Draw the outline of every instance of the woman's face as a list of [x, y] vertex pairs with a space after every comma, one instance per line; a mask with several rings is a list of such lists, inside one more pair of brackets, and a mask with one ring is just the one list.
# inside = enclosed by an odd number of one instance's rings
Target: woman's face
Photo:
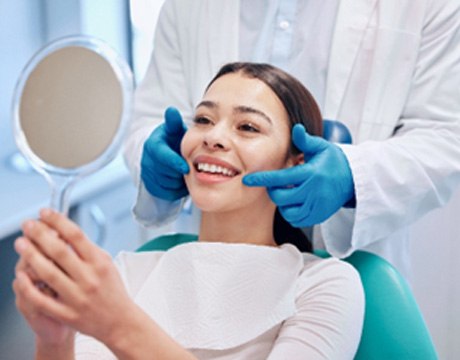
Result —
[[185, 133], [181, 146], [181, 153], [190, 166], [191, 171], [185, 178], [187, 187], [196, 206], [204, 212], [222, 212], [240, 209], [248, 206], [253, 208], [269, 206], [275, 208], [269, 198], [265, 188], [259, 187], [250, 188], [242, 184], [243, 176], [256, 171], [280, 169], [294, 164], [294, 159], [289, 155], [290, 133], [287, 114], [280, 100], [270, 88], [260, 80], [247, 77], [239, 73], [223, 75], [212, 84], [197, 107], [193, 126]]

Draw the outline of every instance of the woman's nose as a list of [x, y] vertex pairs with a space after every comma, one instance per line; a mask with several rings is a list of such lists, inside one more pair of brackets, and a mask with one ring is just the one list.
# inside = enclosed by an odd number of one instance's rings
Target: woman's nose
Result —
[[205, 147], [209, 148], [211, 150], [224, 150], [228, 149], [229, 143], [228, 135], [229, 137], [228, 130], [224, 127], [219, 124], [214, 126], [210, 129], [206, 133], [203, 139], [203, 143]]

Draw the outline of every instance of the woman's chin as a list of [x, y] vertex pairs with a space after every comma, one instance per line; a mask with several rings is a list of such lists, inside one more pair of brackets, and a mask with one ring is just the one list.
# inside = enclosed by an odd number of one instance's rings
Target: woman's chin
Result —
[[196, 197], [198, 198], [192, 196], [192, 200], [195, 206], [203, 212], [210, 213], [215, 213], [224, 211], [229, 210], [228, 207], [228, 203], [222, 203], [222, 199], [217, 198], [212, 196], [202, 197], [204, 196]]

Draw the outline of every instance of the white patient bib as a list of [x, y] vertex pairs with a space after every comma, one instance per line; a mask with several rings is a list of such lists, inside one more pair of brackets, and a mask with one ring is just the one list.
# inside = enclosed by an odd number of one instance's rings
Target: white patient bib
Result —
[[287, 244], [278, 248], [243, 244], [234, 244], [194, 242], [177, 246], [164, 254], [135, 297], [135, 301], [172, 337], [184, 347], [190, 349], [228, 349], [246, 343], [282, 322], [295, 313], [296, 281], [303, 266], [302, 254], [293, 246]]

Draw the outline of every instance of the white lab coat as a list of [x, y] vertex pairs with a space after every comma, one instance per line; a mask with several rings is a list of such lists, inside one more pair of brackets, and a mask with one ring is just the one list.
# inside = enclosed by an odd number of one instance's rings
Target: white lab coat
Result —
[[[342, 0], [339, 6], [330, 55], [325, 102], [323, 113], [324, 118], [339, 119], [350, 127], [355, 145], [342, 146], [353, 172], [357, 204], [356, 209], [343, 209], [320, 226], [327, 251], [342, 258], [356, 249], [366, 249], [387, 258], [407, 275], [408, 261], [408, 226], [429, 211], [446, 203], [460, 179], [460, 0]], [[177, 106], [188, 121], [191, 117], [195, 106], [201, 98], [208, 82], [224, 63], [238, 60], [238, 48], [239, 1], [231, 0], [167, 0], [161, 13], [155, 39], [153, 59], [136, 96], [136, 109], [125, 151], [125, 157], [135, 179], [139, 179], [139, 166], [143, 143], [155, 125], [162, 121], [164, 109], [169, 106]], [[138, 200], [146, 198], [145, 190]]]

